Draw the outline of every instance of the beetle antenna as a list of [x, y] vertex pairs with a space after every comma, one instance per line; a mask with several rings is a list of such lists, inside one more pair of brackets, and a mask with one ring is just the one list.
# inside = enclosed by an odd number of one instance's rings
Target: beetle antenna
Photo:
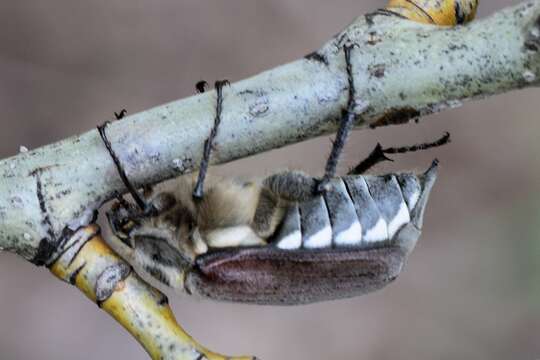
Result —
[[370, 169], [379, 163], [385, 161], [393, 161], [392, 159], [386, 156], [386, 154], [401, 154], [411, 152], [421, 151], [445, 145], [451, 141], [449, 132], [445, 132], [445, 134], [439, 139], [433, 142], [422, 143], [409, 146], [383, 148], [379, 142], [368, 157], [361, 162], [349, 171], [347, 175], [358, 175], [366, 173]]

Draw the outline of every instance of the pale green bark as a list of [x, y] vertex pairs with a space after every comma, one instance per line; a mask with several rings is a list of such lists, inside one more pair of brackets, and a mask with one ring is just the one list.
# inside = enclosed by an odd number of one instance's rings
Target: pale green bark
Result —
[[[334, 131], [337, 127], [337, 120], [345, 104], [347, 85], [342, 47], [346, 43], [358, 44], [353, 53], [353, 64], [359, 107], [364, 113], [358, 118], [357, 127], [364, 128], [374, 124], [395, 123], [460, 105], [463, 101], [539, 84], [540, 68], [540, 0], [533, 0], [502, 11], [491, 17], [467, 26], [447, 29], [381, 15], [360, 17], [313, 56], [284, 65], [239, 82], [225, 89], [223, 120], [213, 158], [214, 163], [222, 163], [304, 140]], [[64, 232], [75, 229], [90, 222], [93, 213], [116, 190], [125, 190], [96, 130], [0, 161], [0, 247], [17, 253], [29, 260], [49, 261]], [[131, 116], [110, 126], [108, 134], [131, 179], [138, 184], [157, 182], [194, 169], [200, 160], [203, 144], [213, 122], [215, 93], [210, 92], [160, 106]]]

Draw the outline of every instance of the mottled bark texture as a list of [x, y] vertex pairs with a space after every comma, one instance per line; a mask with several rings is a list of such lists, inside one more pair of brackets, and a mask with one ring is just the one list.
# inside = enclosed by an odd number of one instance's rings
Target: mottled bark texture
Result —
[[[410, 1], [391, 0], [389, 9], [360, 17], [320, 49], [299, 60], [234, 84], [225, 90], [225, 107], [213, 157], [213, 163], [222, 163], [335, 131], [348, 94], [343, 47], [354, 45], [352, 57], [357, 108], [356, 127], [360, 129], [402, 123], [427, 114], [458, 106], [466, 100], [540, 84], [540, 0], [528, 1], [471, 25], [445, 28], [413, 22], [400, 17], [415, 13]], [[56, 276], [76, 286], [134, 335], [154, 359], [225, 359], [200, 346], [178, 326], [163, 295], [148, 286], [102, 242], [93, 223], [97, 209], [117, 191], [126, 191], [97, 131], [93, 131], [0, 161], [0, 248], [16, 253], [38, 265], [47, 265]], [[158, 182], [195, 169], [200, 160], [203, 145], [213, 123], [215, 92], [209, 92], [133, 115], [111, 125], [107, 130], [108, 136], [130, 179], [138, 185]], [[476, 5], [476, 0], [456, 0], [460, 5], [445, 11], [450, 1], [423, 2], [432, 9], [414, 20], [437, 23], [439, 17], [450, 24], [460, 23], [471, 17], [465, 11], [470, 4]]]
[[[464, 101], [539, 84], [540, 68], [540, 0], [525, 2], [470, 25], [447, 28], [415, 23], [383, 11], [359, 17], [320, 49], [295, 62], [278, 67], [232, 85], [224, 90], [226, 104], [213, 158], [213, 163], [222, 163], [283, 146], [335, 131], [338, 119], [347, 101], [347, 83], [343, 52], [343, 45], [355, 45], [352, 60], [357, 98], [356, 129], [404, 123], [427, 114], [458, 106]], [[0, 161], [0, 247], [18, 254], [39, 265], [50, 265], [61, 254], [70, 236], [77, 229], [92, 222], [96, 209], [115, 192], [125, 190], [96, 129], [84, 134]], [[131, 180], [138, 184], [153, 183], [193, 170], [200, 161], [202, 147], [212, 125], [214, 116], [215, 92], [209, 92], [164, 105], [128, 117], [108, 127], [108, 135]]]

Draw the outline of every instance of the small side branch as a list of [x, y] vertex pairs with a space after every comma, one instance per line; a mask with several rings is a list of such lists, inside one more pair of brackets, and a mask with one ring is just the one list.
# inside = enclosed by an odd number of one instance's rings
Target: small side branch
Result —
[[59, 278], [75, 286], [102, 309], [108, 313], [136, 338], [153, 359], [200, 360], [254, 360], [254, 357], [228, 357], [210, 351], [199, 344], [184, 331], [178, 324], [169, 306], [166, 296], [151, 287], [144, 282], [132, 271], [130, 266], [117, 256], [104, 242], [99, 233], [99, 228], [94, 225], [78, 230], [68, 241], [67, 249], [62, 255], [51, 267], [51, 272]]

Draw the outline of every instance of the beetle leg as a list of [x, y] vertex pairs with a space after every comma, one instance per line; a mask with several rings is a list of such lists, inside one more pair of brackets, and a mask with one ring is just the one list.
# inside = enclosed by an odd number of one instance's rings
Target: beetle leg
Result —
[[370, 169], [379, 163], [385, 161], [393, 161], [392, 159], [387, 157], [386, 154], [401, 154], [411, 152], [420, 151], [442, 146], [450, 142], [450, 134], [447, 132], [439, 139], [433, 142], [417, 144], [410, 146], [383, 148], [379, 142], [368, 157], [351, 169], [348, 173], [348, 175], [358, 175], [365, 174]]
[[121, 111], [117, 113], [118, 112], [114, 112], [114, 113], [116, 120], [120, 120], [126, 116], [127, 112], [127, 110], [126, 109], [122, 109]]
[[299, 171], [285, 171], [270, 175], [263, 182], [264, 187], [280, 198], [291, 201], [296, 201], [301, 202], [312, 198], [318, 184], [318, 180], [313, 177]]
[[352, 128], [356, 116], [355, 111], [356, 102], [355, 97], [356, 91], [354, 85], [354, 81], [351, 60], [351, 52], [354, 45], [350, 46], [346, 45], [343, 49], [344, 49], [347, 76], [348, 80], [348, 100], [347, 107], [340, 121], [340, 125], [325, 167], [325, 174], [317, 186], [317, 192], [320, 193], [326, 191], [330, 179], [335, 176], [337, 165], [347, 139], [349, 133]]
[[204, 80], [200, 80], [202, 81], [197, 82], [195, 86], [198, 93], [203, 93], [205, 92], [208, 85], [208, 83]]
[[133, 198], [139, 208], [146, 214], [151, 213], [154, 208], [146, 203], [133, 185], [129, 180], [121, 163], [118, 157], [112, 148], [112, 146], [106, 135], [106, 129], [110, 122], [105, 122], [104, 124], [97, 127], [99, 134], [107, 149], [117, 169], [118, 173], [124, 184]]
[[115, 190], [113, 193], [113, 197], [118, 201], [119, 206], [129, 211], [131, 208], [130, 203], [127, 201], [126, 200], [121, 193]]
[[[221, 81], [216, 81], [215, 86], [217, 94], [216, 113], [214, 124], [209, 135], [204, 144], [203, 156], [200, 165], [198, 177], [195, 187], [192, 194], [193, 198], [197, 200], [203, 199], [204, 191], [204, 183], [209, 163], [211, 152], [213, 148], [213, 143], [217, 133], [220, 124], [223, 104], [223, 87], [226, 85], [230, 85], [228, 80], [223, 80]], [[204, 90], [204, 86], [205, 82], [200, 81], [196, 86], [198, 90]]]
[[266, 239], [272, 236], [281, 223], [288, 210], [289, 202], [303, 202], [313, 198], [316, 188], [318, 180], [313, 177], [298, 171], [285, 171], [280, 173], [272, 174], [263, 180], [262, 185], [253, 219], [251, 223], [251, 227], [261, 238]]

